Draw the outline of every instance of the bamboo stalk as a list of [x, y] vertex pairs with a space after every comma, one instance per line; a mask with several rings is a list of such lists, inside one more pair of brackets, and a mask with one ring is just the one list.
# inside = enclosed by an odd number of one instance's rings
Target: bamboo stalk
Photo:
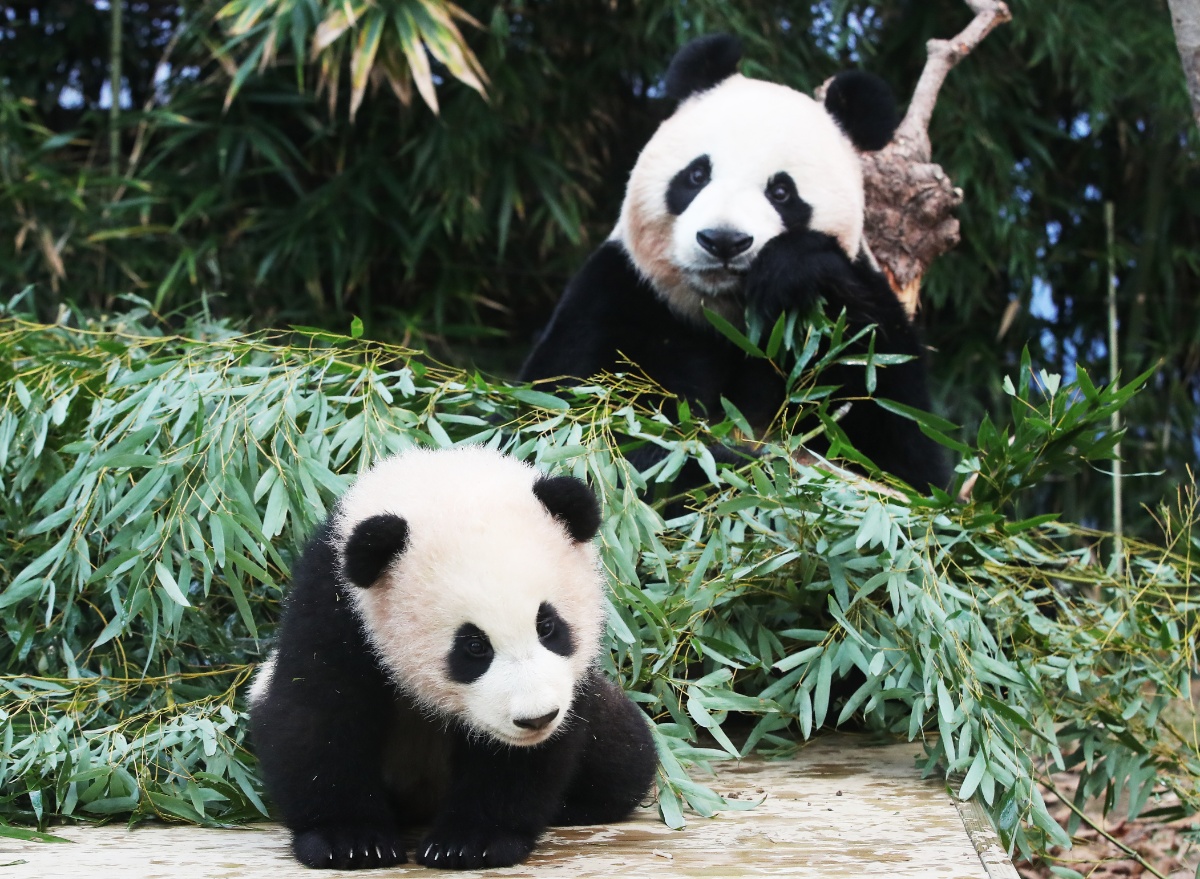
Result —
[[[1105, 201], [1104, 216], [1106, 235], [1107, 267], [1107, 280], [1109, 375], [1110, 382], [1115, 384], [1118, 378], [1119, 358], [1116, 289], [1115, 240], [1115, 211], [1113, 202]], [[1112, 498], [1113, 568], [1117, 575], [1121, 575], [1124, 569], [1123, 560], [1122, 468], [1121, 445], [1118, 441], [1114, 448], [1115, 454], [1112, 471]], [[1120, 412], [1114, 411], [1111, 416], [1111, 429], [1115, 434], [1120, 428]]]
[[122, 79], [122, 40], [123, 12], [121, 0], [109, 0], [111, 16], [110, 71], [110, 84], [111, 98], [109, 118], [109, 149], [110, 173], [115, 179], [119, 174], [120, 138], [119, 134], [120, 114], [120, 99]]

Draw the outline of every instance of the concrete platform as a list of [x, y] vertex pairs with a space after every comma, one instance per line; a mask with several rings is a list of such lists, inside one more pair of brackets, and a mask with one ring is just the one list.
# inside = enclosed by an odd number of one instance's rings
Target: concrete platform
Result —
[[[643, 808], [631, 821], [618, 825], [550, 830], [525, 865], [486, 872], [463, 871], [459, 876], [564, 877], [728, 877], [779, 876], [830, 879], [834, 877], [887, 877], [897, 879], [1016, 879], [1017, 875], [980, 808], [955, 801], [936, 780], [921, 780], [913, 761], [921, 746], [908, 744], [873, 745], [855, 736], [834, 736], [817, 739], [793, 760], [718, 764], [718, 777], [707, 782], [722, 794], [766, 800], [753, 810], [724, 812], [710, 820], [690, 815], [686, 829], [672, 832], [659, 821], [654, 807]], [[23, 842], [0, 838], [0, 879], [309, 879], [328, 874], [303, 868], [290, 857], [286, 830], [267, 824], [228, 830], [158, 825], [128, 831], [122, 827], [64, 827], [53, 830], [74, 844]], [[433, 871], [411, 864], [366, 872], [373, 876], [433, 876]]]

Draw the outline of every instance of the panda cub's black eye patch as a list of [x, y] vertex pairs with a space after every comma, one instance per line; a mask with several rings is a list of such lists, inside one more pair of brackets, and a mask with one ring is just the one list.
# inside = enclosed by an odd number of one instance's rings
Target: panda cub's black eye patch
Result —
[[553, 606], [547, 602], [543, 602], [539, 608], [536, 624], [539, 641], [550, 651], [564, 657], [570, 656], [574, 651], [574, 644], [572, 632], [569, 625], [559, 615]]
[[711, 180], [712, 168], [711, 161], [707, 155], [702, 155], [693, 160], [673, 177], [668, 186], [666, 198], [668, 211], [675, 216], [681, 215], [687, 208], [697, 195]]
[[486, 672], [492, 661], [494, 653], [491, 643], [486, 634], [478, 627], [469, 623], [463, 623], [455, 633], [453, 644], [447, 658], [449, 677], [458, 683], [469, 684], [476, 680]]

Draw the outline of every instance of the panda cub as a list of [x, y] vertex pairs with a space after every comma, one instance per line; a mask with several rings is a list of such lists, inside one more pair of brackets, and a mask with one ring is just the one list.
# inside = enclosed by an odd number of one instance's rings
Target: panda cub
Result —
[[405, 863], [404, 834], [417, 824], [430, 827], [416, 847], [415, 860], [427, 866], [459, 869], [508, 866], [524, 860], [547, 825], [605, 823], [625, 819], [647, 793], [657, 762], [646, 717], [598, 668], [606, 617], [604, 584], [593, 539], [601, 522], [597, 499], [584, 483], [569, 476], [545, 477], [528, 465], [481, 446], [446, 451], [411, 450], [380, 462], [359, 476], [303, 551], [285, 604], [276, 648], [250, 689], [252, 733], [267, 790], [292, 834], [293, 853], [306, 866], [349, 870]]
[[[721, 397], [732, 402], [758, 431], [769, 426], [785, 403], [785, 381], [767, 361], [749, 357], [712, 327], [702, 312], [707, 308], [738, 325], [749, 306], [771, 327], [784, 310], [808, 314], [822, 299], [831, 318], [845, 310], [852, 331], [874, 323], [876, 353], [913, 355], [913, 361], [878, 369], [876, 395], [926, 410], [930, 405], [919, 337], [894, 293], [867, 253], [863, 240], [864, 195], [859, 151], [880, 149], [890, 140], [897, 123], [896, 107], [885, 83], [863, 72], [842, 73], [830, 83], [823, 105], [795, 90], [735, 73], [742, 49], [735, 37], [717, 35], [698, 38], [683, 48], [671, 63], [665, 81], [666, 95], [679, 103], [643, 148], [630, 177], [616, 230], [570, 282], [547, 327], [522, 369], [522, 381], [587, 377], [633, 363], [671, 393], [698, 405], [710, 417], [722, 417]], [[950, 481], [941, 449], [911, 421], [868, 401], [865, 367], [845, 365], [824, 372], [823, 381], [841, 386], [836, 399], [852, 402], [840, 425], [854, 446], [882, 468], [921, 490]]]

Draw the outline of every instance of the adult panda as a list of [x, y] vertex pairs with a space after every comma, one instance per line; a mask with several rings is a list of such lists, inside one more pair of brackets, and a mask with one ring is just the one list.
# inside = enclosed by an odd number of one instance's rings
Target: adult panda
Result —
[[603, 823], [624, 819], [647, 793], [657, 764], [646, 717], [598, 668], [605, 618], [604, 585], [593, 540], [601, 515], [594, 494], [577, 478], [543, 476], [528, 465], [480, 446], [444, 451], [412, 450], [382, 461], [359, 476], [308, 545], [294, 572], [274, 651], [250, 689], [252, 735], [267, 790], [292, 834], [293, 853], [305, 866], [344, 869], [380, 867], [406, 862], [403, 834], [415, 825], [432, 824], [416, 848], [416, 861], [427, 866], [460, 869], [508, 866], [524, 860], [547, 825]]
[[[922, 347], [912, 323], [867, 252], [863, 237], [864, 197], [859, 151], [880, 149], [890, 140], [897, 123], [896, 107], [885, 83], [863, 72], [845, 72], [831, 81], [822, 104], [793, 89], [735, 73], [742, 52], [736, 38], [715, 34], [691, 41], [673, 59], [665, 80], [666, 95], [679, 103], [642, 150], [631, 174], [617, 227], [569, 284], [548, 325], [519, 374], [523, 381], [587, 377], [632, 363], [669, 391], [719, 418], [721, 396], [732, 402], [758, 431], [770, 425], [785, 402], [785, 380], [762, 358], [750, 358], [711, 326], [704, 308], [740, 325], [748, 305], [770, 326], [784, 309], [809, 314], [821, 300], [832, 318], [845, 309], [852, 330], [875, 324], [875, 353], [912, 355], [914, 360], [878, 369], [875, 395], [922, 409], [930, 408]], [[865, 366], [844, 365], [824, 372], [822, 381], [841, 386], [837, 398], [853, 402], [839, 424], [853, 445], [881, 468], [921, 490], [947, 484], [949, 477], [942, 449], [909, 420], [868, 401]]]

